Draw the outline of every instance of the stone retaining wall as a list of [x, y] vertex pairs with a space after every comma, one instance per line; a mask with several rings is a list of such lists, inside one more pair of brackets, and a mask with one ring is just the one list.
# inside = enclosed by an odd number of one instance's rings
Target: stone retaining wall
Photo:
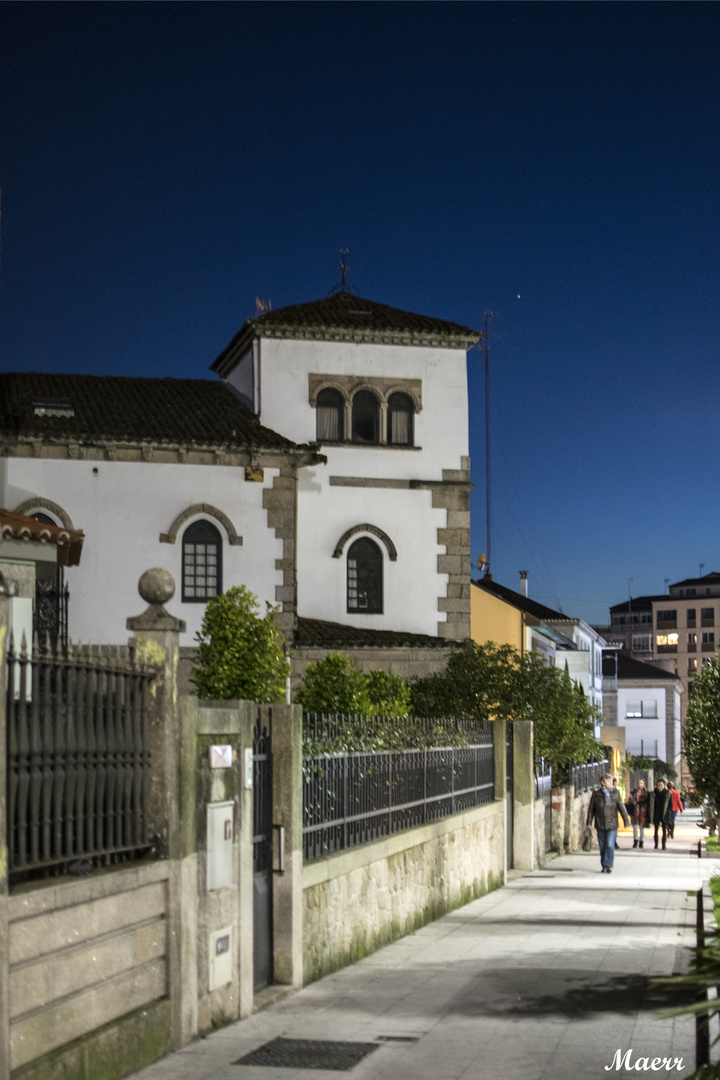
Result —
[[[170, 1019], [167, 1004], [167, 951], [168, 863], [154, 863], [95, 877], [19, 891], [9, 899], [10, 1062], [13, 1076], [28, 1080], [36, 1074], [32, 1063], [43, 1057], [40, 1076], [52, 1073], [50, 1054], [55, 1053], [57, 1075], [90, 1080], [104, 1076], [106, 1066], [118, 1057], [117, 1030], [107, 1031], [112, 1022], [125, 1017], [122, 1035], [124, 1058], [134, 1045], [139, 1053], [126, 1063], [126, 1072], [136, 1059], [138, 1068], [166, 1052], [170, 1039]], [[94, 1041], [84, 1037], [96, 1032]]]
[[376, 842], [307, 863], [303, 869], [303, 930], [305, 983], [355, 961], [432, 920], [505, 884], [505, 825], [504, 802], [496, 801], [444, 820], [404, 832]]

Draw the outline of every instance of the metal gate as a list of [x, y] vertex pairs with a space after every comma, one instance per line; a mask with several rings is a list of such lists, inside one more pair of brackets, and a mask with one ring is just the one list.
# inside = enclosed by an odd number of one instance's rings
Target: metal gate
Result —
[[552, 849], [552, 768], [546, 765], [545, 759], [541, 758], [540, 766], [536, 770], [535, 784], [536, 792], [536, 799], [542, 799], [544, 804], [544, 850], [546, 854]]
[[507, 850], [507, 868], [511, 869], [514, 865], [513, 855], [514, 835], [514, 730], [513, 725], [509, 720], [506, 724], [506, 824]]
[[262, 726], [262, 717], [259, 711], [254, 731], [253, 744], [253, 871], [254, 991], [259, 991], [273, 982], [273, 943], [272, 844], [273, 837], [272, 822], [272, 778], [271, 723], [269, 715], [266, 728]]

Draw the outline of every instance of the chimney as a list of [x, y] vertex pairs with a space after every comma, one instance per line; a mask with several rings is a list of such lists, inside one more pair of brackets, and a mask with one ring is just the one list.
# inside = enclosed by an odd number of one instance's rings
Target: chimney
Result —
[[524, 570], [519, 571], [520, 579], [520, 591], [522, 596], [527, 598], [528, 594], [528, 585], [527, 581], [528, 573]]

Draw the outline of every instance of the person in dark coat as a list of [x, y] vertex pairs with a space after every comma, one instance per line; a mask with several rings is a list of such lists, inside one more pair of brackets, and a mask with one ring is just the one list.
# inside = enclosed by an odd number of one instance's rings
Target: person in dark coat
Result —
[[589, 806], [586, 825], [590, 827], [595, 823], [597, 832], [601, 863], [601, 873], [612, 873], [618, 825], [618, 813], [622, 816], [625, 826], [629, 825], [630, 820], [618, 789], [613, 789], [614, 777], [607, 773], [603, 778], [601, 787], [592, 794]]
[[650, 800], [650, 792], [646, 789], [645, 781], [641, 778], [638, 782], [638, 786], [630, 792], [629, 804], [632, 808], [630, 812], [634, 835], [633, 848], [644, 849], [644, 829], [650, 822], [649, 808]]
[[664, 779], [658, 779], [656, 786], [651, 794], [650, 809], [650, 818], [654, 826], [654, 848], [658, 849], [658, 840], [660, 830], [662, 835], [662, 850], [666, 849], [667, 834], [672, 822], [672, 800], [670, 791], [666, 786]]

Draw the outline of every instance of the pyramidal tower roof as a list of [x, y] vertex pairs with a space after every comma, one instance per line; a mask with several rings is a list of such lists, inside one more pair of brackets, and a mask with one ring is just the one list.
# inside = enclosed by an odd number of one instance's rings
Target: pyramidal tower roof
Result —
[[359, 297], [342, 289], [326, 298], [267, 311], [247, 321], [210, 368], [222, 377], [228, 373], [255, 337], [281, 338], [303, 340], [343, 341], [468, 349], [480, 341], [481, 333], [459, 324], [403, 310]]

